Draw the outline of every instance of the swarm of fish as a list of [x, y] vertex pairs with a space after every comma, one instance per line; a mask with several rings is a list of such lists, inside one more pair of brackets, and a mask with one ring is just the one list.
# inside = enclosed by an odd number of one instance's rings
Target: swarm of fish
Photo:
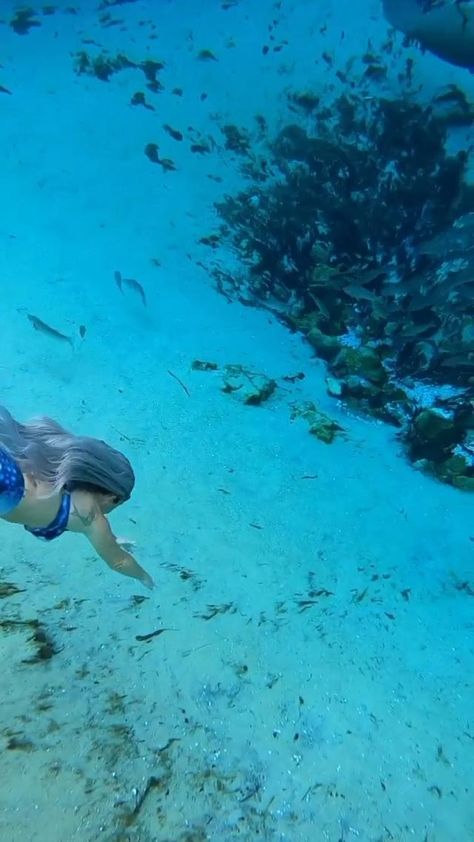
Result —
[[[74, 348], [74, 342], [73, 337], [62, 332], [37, 316], [27, 312], [27, 317], [32, 326], [35, 330], [52, 339], [59, 342], [68, 344]], [[143, 286], [136, 280], [132, 278], [124, 278], [117, 269], [114, 273], [114, 278], [117, 286], [123, 295], [124, 287], [132, 290], [140, 299], [145, 307], [147, 306], [147, 301], [145, 292]], [[86, 326], [81, 324], [78, 329], [80, 338], [84, 340], [87, 330]]]

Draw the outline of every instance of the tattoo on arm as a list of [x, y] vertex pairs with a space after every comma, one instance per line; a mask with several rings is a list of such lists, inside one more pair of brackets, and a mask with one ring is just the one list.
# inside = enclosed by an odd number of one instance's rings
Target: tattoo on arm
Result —
[[78, 510], [76, 506], [74, 506], [74, 512], [78, 518], [85, 527], [89, 527], [92, 523], [96, 517], [97, 511], [95, 506], [91, 506], [90, 511], [82, 513]]

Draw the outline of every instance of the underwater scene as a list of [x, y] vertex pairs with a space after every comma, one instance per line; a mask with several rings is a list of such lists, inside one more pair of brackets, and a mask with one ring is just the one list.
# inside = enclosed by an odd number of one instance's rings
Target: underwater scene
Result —
[[1, 306], [0, 495], [0, 841], [18, 842], [474, 842], [474, 0], [25, 0], [0, 3], [0, 250]]

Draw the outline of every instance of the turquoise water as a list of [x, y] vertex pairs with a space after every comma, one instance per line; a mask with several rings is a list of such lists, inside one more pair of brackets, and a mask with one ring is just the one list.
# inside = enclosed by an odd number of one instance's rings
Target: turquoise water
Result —
[[[295, 172], [296, 152], [276, 166], [273, 143], [290, 124], [313, 138], [321, 136], [324, 107], [329, 128], [338, 96], [352, 95], [367, 108], [402, 98], [421, 108], [420, 126], [435, 98], [459, 90], [473, 108], [474, 76], [389, 32], [379, 1], [327, 2], [243, 0], [101, 2], [5, 3], [0, 7], [2, 401], [21, 421], [43, 412], [80, 434], [102, 437], [130, 457], [138, 480], [132, 499], [110, 516], [115, 533], [135, 543], [134, 553], [158, 584], [152, 594], [110, 571], [81, 536], [65, 535], [47, 546], [11, 524], [2, 523], [0, 610], [1, 692], [0, 839], [12, 842], [178, 842], [248, 840], [469, 842], [474, 839], [472, 641], [474, 596], [472, 494], [438, 478], [449, 454], [412, 455], [386, 404], [336, 393], [346, 374], [309, 342], [307, 280], [298, 263], [319, 207], [309, 206], [300, 248], [277, 263], [276, 219], [300, 218], [309, 183], [327, 166], [327, 157], [300, 164], [296, 205], [282, 203], [258, 230], [268, 263], [256, 270], [259, 242], [247, 248], [254, 224], [286, 174]], [[353, 276], [336, 301], [315, 285], [319, 323], [347, 348], [369, 338], [378, 354], [389, 333], [376, 333], [375, 307], [402, 272], [394, 257], [404, 242], [403, 259], [433, 251], [441, 262], [454, 251], [447, 238], [456, 218], [471, 219], [473, 171], [469, 117], [446, 119], [442, 143], [448, 155], [466, 154], [462, 195], [450, 196], [450, 216], [416, 236], [417, 226], [435, 217], [430, 195], [420, 210], [411, 193], [392, 210], [385, 241], [363, 259], [387, 273], [382, 286]], [[471, 356], [472, 287], [472, 244], [467, 236], [454, 258], [468, 263], [444, 271], [442, 294], [433, 306], [436, 333], [409, 309], [415, 297], [389, 300], [399, 356], [383, 362], [422, 403], [447, 389], [452, 400], [472, 400]], [[374, 193], [362, 193], [357, 208], [373, 209], [370, 232], [385, 212]], [[318, 409], [329, 442], [308, 433], [308, 402]], [[246, 209], [245, 225], [223, 216], [223, 204], [240, 197]], [[324, 140], [345, 150], [350, 141], [333, 127]], [[410, 202], [415, 208], [411, 229], [395, 232]], [[404, 339], [411, 324], [422, 328], [423, 348]], [[419, 294], [433, 295], [442, 279], [434, 270]], [[326, 291], [343, 258], [326, 259]], [[340, 161], [327, 179], [329, 196], [340, 182]], [[462, 441], [451, 446], [468, 449], [471, 421], [463, 421]], [[34, 329], [30, 314], [67, 338]], [[464, 344], [452, 364], [451, 357], [461, 320]], [[258, 407], [241, 400], [250, 387]], [[340, 249], [348, 249], [347, 216]], [[411, 146], [400, 139], [401, 157]]]

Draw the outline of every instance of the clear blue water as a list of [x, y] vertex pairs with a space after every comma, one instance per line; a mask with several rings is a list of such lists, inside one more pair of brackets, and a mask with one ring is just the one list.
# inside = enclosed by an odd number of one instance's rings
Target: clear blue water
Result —
[[[468, 235], [453, 245], [456, 218], [470, 224], [473, 177], [471, 142], [474, 76], [390, 30], [379, 0], [312, 0], [243, 0], [15, 3], [5, 0], [0, 7], [0, 273], [2, 293], [2, 401], [19, 420], [46, 413], [77, 433], [104, 439], [130, 458], [138, 480], [131, 500], [111, 515], [111, 525], [157, 582], [153, 593], [109, 570], [82, 536], [70, 534], [46, 545], [12, 524], [2, 523], [0, 590], [1, 714], [0, 839], [12, 842], [179, 842], [249, 840], [404, 842], [469, 842], [474, 839], [472, 645], [474, 595], [472, 494], [434, 476], [458, 446], [466, 459], [472, 444], [469, 419], [443, 456], [425, 449], [411, 454], [399, 427], [384, 416], [390, 379], [396, 376], [417, 408], [472, 399], [472, 245]], [[383, 178], [396, 180], [400, 160], [410, 156], [410, 137], [399, 137], [393, 165], [376, 166], [375, 188], [348, 191], [349, 214], [338, 192], [349, 149], [368, 150], [371, 139], [332, 122], [339, 97], [353, 97], [366, 116], [384, 103], [403, 100], [420, 109], [420, 130], [435, 99], [446, 156], [463, 155], [462, 194], [452, 173], [439, 200], [435, 163], [423, 205], [412, 191], [389, 207], [380, 200]], [[337, 393], [348, 372], [315, 349], [314, 326], [353, 351], [366, 344], [383, 358], [383, 403]], [[331, 444], [308, 432], [308, 401], [333, 423]], [[360, 260], [349, 250], [351, 214], [370, 221]], [[427, 323], [406, 266], [416, 257], [416, 272], [426, 271], [416, 293], [431, 298]], [[306, 135], [300, 152], [274, 143], [290, 125]], [[245, 388], [276, 387], [258, 407], [241, 401]], [[296, 173], [300, 186], [274, 210], [275, 191]], [[300, 261], [310, 240], [323, 284]], [[338, 250], [328, 256], [329, 235], [342, 219]], [[405, 298], [386, 292], [403, 278], [411, 287]], [[239, 198], [239, 216], [231, 221], [222, 206]], [[324, 138], [308, 164], [305, 142]], [[387, 220], [384, 237], [371, 246], [380, 219]], [[455, 3], [468, 24], [473, 3]], [[32, 315], [67, 338], [54, 336], [27, 317]], [[295, 221], [298, 248], [282, 223]], [[409, 231], [401, 225], [408, 207], [414, 208]], [[383, 283], [360, 273], [383, 269]], [[351, 174], [362, 179], [363, 156]], [[382, 128], [372, 119], [372, 140]]]

